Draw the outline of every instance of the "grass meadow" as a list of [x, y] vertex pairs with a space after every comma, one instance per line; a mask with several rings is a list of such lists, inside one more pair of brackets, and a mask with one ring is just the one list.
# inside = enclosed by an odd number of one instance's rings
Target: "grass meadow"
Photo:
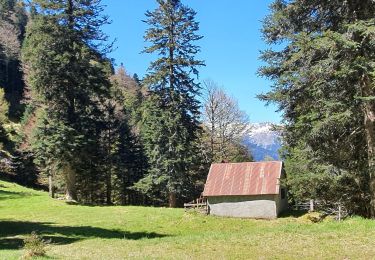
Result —
[[24, 254], [23, 239], [34, 231], [48, 241], [47, 255], [41, 259], [186, 259], [375, 259], [375, 221], [354, 217], [341, 222], [329, 221], [318, 223], [311, 223], [306, 218], [291, 215], [272, 220], [237, 219], [201, 215], [197, 213], [187, 213], [182, 209], [124, 206], [92, 206], [68, 205], [63, 201], [50, 199], [47, 193], [25, 188], [12, 183], [0, 181], [0, 259], [20, 259]]

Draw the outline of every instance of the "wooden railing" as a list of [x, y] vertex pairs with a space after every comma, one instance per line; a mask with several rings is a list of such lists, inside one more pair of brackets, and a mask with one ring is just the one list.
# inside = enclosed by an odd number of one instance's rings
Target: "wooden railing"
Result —
[[208, 208], [207, 199], [203, 197], [201, 197], [188, 203], [184, 203], [184, 205], [185, 211], [192, 210], [193, 210], [206, 214], [208, 214]]
[[300, 202], [292, 206], [292, 209], [297, 210], [305, 210], [311, 212], [316, 211], [316, 210], [321, 212], [325, 216], [334, 216], [336, 220], [341, 220], [349, 216], [347, 209], [339, 202], [327, 204], [316, 200], [308, 200], [310, 201]]

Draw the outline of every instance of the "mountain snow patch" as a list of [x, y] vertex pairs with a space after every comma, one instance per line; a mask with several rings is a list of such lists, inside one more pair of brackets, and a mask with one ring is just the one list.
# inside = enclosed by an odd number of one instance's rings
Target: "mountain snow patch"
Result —
[[264, 123], [254, 123], [249, 125], [248, 134], [244, 138], [243, 144], [250, 150], [253, 156], [255, 161], [262, 161], [266, 157], [272, 157], [275, 161], [280, 159], [278, 151], [281, 147], [281, 137], [280, 132], [273, 130], [274, 125], [270, 123], [266, 122]]

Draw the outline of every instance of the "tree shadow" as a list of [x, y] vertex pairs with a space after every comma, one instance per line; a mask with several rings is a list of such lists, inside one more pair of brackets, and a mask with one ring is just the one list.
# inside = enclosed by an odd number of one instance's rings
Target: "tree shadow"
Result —
[[[16, 237], [9, 237], [5, 238], [0, 238], [0, 250], [16, 250], [24, 247], [24, 242], [22, 238]], [[52, 236], [42, 235], [42, 239], [48, 244], [59, 245], [69, 244], [80, 240], [81, 239], [58, 236]]]
[[14, 192], [2, 190], [0, 190], [0, 200], [18, 199], [23, 197], [34, 196], [38, 196], [38, 195], [25, 192]]
[[0, 250], [5, 249], [18, 249], [23, 246], [23, 239], [17, 236], [23, 236], [31, 234], [34, 231], [45, 240], [52, 244], [60, 245], [73, 243], [81, 240], [93, 238], [116, 239], [134, 240], [145, 239], [162, 238], [170, 235], [148, 232], [133, 232], [111, 229], [107, 229], [89, 226], [58, 226], [53, 223], [45, 222], [10, 221], [6, 220], [4, 221], [0, 221]]
[[296, 218], [300, 217], [304, 215], [309, 211], [305, 210], [295, 210], [289, 209], [291, 210], [288, 210], [280, 214], [279, 218], [286, 218], [291, 217]]
[[23, 240], [19, 238], [0, 238], [0, 250], [12, 250], [21, 248], [23, 244]]

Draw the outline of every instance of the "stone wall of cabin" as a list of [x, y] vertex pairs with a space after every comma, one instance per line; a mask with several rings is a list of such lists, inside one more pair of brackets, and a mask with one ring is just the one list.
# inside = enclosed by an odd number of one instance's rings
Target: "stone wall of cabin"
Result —
[[279, 189], [284, 189], [285, 195], [285, 197], [283, 198], [281, 197], [281, 190], [279, 195], [275, 195], [276, 206], [277, 210], [277, 215], [278, 215], [283, 212], [287, 210], [288, 208], [287, 191], [287, 189], [285, 188], [281, 188]]
[[234, 217], [253, 218], [276, 218], [279, 210], [278, 211], [277, 205], [279, 201], [279, 195], [255, 195], [251, 196], [222, 196], [208, 197], [207, 199], [209, 207], [209, 214], [213, 215], [222, 216]]

